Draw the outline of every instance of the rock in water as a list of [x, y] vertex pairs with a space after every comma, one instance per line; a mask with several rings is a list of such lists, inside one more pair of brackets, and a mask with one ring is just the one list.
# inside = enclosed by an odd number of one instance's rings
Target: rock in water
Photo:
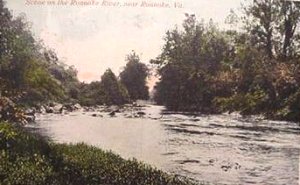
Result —
[[42, 105], [39, 109], [39, 113], [43, 113], [42, 114], [46, 113], [46, 108], [43, 106]]
[[46, 113], [54, 113], [54, 111], [53, 107], [46, 107]]
[[116, 115], [116, 113], [117, 112], [113, 111], [108, 114], [112, 117]]
[[57, 104], [53, 107], [54, 113], [58, 114], [61, 113], [62, 113], [63, 109], [63, 105], [61, 104]]
[[28, 123], [36, 121], [35, 120], [35, 115], [25, 115], [25, 119]]
[[77, 109], [77, 110], [82, 108], [82, 106], [81, 105], [77, 103], [77, 104], [74, 105], [74, 108]]
[[92, 113], [92, 117], [104, 117], [102, 115], [94, 113], [93, 115]]
[[136, 113], [138, 114], [136, 115], [142, 116], [146, 115], [146, 113], [141, 111]]

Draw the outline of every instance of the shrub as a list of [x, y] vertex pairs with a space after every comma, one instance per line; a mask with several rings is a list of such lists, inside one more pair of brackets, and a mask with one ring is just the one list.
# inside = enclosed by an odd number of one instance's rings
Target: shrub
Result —
[[4, 97], [0, 96], [0, 121], [7, 121], [12, 122], [25, 123], [26, 121], [23, 111], [19, 108], [17, 106], [13, 101], [6, 97]]
[[256, 114], [261, 113], [265, 111], [264, 108], [267, 106], [263, 106], [268, 103], [268, 98], [265, 92], [261, 90], [259, 90], [252, 93], [240, 94], [233, 95], [232, 97], [226, 98], [217, 98], [214, 100], [215, 104], [219, 107], [221, 111], [230, 111], [228, 112], [239, 111], [243, 115]]

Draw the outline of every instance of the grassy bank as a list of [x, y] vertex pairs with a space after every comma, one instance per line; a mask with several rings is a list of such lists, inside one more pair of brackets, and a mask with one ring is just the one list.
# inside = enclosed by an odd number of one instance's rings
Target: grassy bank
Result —
[[3, 185], [96, 185], [100, 184], [111, 185], [134, 184], [138, 185], [147, 184], [159, 184], [163, 185], [168, 184], [180, 185], [193, 184], [185, 179], [173, 176], [134, 160], [124, 160], [121, 157], [110, 152], [106, 152], [100, 149], [82, 144], [72, 145], [60, 144], [56, 144], [49, 142], [37, 135], [29, 134], [21, 128], [5, 123], [0, 123], [0, 184]]

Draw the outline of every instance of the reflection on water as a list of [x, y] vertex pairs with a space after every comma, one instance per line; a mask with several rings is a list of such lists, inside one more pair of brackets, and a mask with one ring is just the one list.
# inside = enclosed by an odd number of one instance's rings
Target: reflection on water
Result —
[[[55, 142], [65, 142], [69, 143], [84, 142], [119, 154], [125, 158], [136, 158], [166, 171], [190, 177], [200, 181], [216, 184], [298, 184], [299, 176], [300, 134], [300, 127], [295, 123], [249, 119], [244, 119], [237, 115], [223, 115], [199, 116], [168, 113], [162, 114], [163, 107], [151, 105], [142, 109], [147, 114], [140, 118], [132, 118], [128, 116], [134, 110], [118, 113], [116, 117], [111, 117], [105, 112], [76, 112], [65, 115], [38, 115], [37, 124], [31, 126], [38, 128], [41, 133], [52, 138]], [[100, 115], [95, 117], [91, 115], [96, 113]]]

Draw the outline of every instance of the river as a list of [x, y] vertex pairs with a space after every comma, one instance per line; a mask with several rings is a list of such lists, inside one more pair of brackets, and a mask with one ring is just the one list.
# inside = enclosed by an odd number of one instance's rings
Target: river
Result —
[[[149, 105], [138, 110], [128, 109], [112, 117], [102, 110], [94, 110], [94, 112], [78, 111], [66, 114], [50, 114], [38, 115], [36, 123], [28, 126], [36, 128], [42, 134], [49, 137], [54, 141], [60, 143], [75, 143], [82, 142], [99, 147], [106, 150], [110, 150], [128, 159], [135, 158], [165, 171], [189, 177], [204, 183], [215, 184], [242, 184], [277, 185], [282, 184], [297, 185], [299, 181], [300, 134], [300, 127], [297, 123], [264, 120], [256, 118], [243, 118], [236, 114], [228, 115], [228, 114], [205, 116], [186, 115], [177, 113], [164, 112], [162, 106]], [[139, 110], [147, 114], [138, 117], [134, 117]]]

